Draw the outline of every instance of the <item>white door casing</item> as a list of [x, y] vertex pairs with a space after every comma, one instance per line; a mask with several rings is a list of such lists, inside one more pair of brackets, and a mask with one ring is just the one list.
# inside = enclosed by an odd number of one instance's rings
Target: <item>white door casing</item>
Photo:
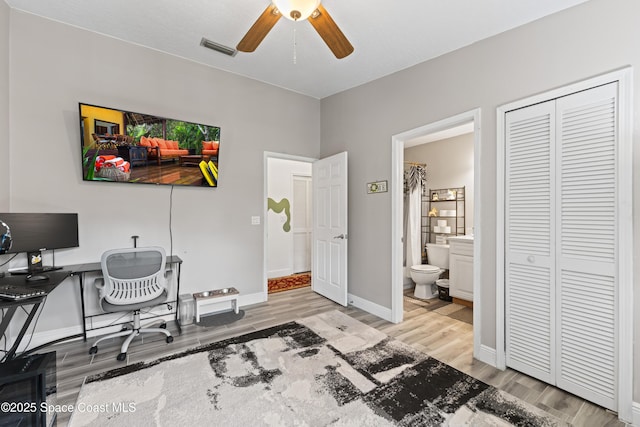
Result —
[[347, 306], [347, 248], [348, 244], [347, 215], [347, 152], [343, 152], [314, 162], [312, 171], [313, 179], [313, 209], [312, 290], [344, 306]]

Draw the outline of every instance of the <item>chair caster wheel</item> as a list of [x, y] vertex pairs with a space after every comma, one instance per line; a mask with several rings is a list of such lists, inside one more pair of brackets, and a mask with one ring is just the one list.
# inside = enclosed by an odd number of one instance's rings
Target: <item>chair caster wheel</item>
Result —
[[121, 353], [117, 356], [117, 360], [120, 361], [124, 361], [126, 358], [126, 353]]
[[168, 336], [167, 338], [166, 336], [166, 343], [170, 343], [174, 341], [172, 340], [174, 340], [172, 336]]
[[159, 327], [163, 329], [166, 329], [167, 327], [166, 323], [162, 323]]
[[92, 346], [89, 351], [89, 354], [92, 355], [97, 353], [98, 351], [98, 347], [96, 346]]

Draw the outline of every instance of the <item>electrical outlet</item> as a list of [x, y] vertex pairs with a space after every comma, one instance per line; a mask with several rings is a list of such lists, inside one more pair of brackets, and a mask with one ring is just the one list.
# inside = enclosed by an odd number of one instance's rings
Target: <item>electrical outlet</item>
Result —
[[260, 225], [260, 216], [252, 216], [251, 219], [251, 224], [254, 225]]

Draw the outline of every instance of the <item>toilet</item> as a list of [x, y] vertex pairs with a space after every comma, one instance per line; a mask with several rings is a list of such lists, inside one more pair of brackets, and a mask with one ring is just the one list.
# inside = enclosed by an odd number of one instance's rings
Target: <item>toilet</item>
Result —
[[443, 272], [449, 268], [449, 245], [426, 243], [427, 255], [429, 264], [421, 264], [410, 266], [410, 275], [415, 284], [414, 297], [422, 299], [430, 299], [438, 297], [438, 292], [435, 283]]

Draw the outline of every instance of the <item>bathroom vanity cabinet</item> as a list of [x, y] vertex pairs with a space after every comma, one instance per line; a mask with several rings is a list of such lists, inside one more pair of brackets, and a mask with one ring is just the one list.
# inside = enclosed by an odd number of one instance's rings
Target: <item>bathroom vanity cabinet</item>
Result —
[[473, 254], [474, 240], [472, 236], [455, 236], [449, 238], [450, 251], [449, 258], [449, 279], [450, 287], [449, 292], [452, 297], [468, 301], [473, 301]]

